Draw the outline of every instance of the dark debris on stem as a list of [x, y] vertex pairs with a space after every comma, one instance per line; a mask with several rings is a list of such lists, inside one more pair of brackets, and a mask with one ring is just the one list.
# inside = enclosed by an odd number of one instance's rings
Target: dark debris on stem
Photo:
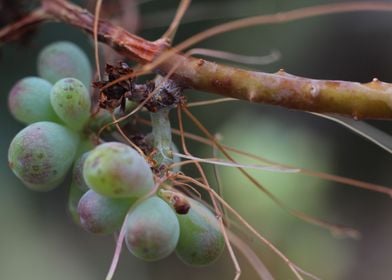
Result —
[[144, 107], [151, 112], [156, 112], [162, 109], [173, 108], [180, 104], [184, 103], [185, 99], [183, 95], [183, 88], [181, 87], [174, 81], [169, 79], [163, 80], [163, 82], [159, 82], [159, 88], [157, 91], [155, 81], [148, 81], [142, 84], [137, 84], [134, 77], [120, 81], [108, 87], [107, 85], [125, 76], [130, 75], [134, 72], [125, 62], [121, 62], [116, 66], [107, 64], [105, 70], [106, 78], [102, 81], [97, 81], [93, 83], [94, 87], [100, 90], [99, 103], [99, 107], [111, 111], [112, 111], [118, 107], [120, 107], [123, 112], [125, 109], [126, 100], [128, 100], [140, 103], [147, 99], [149, 95], [155, 91], [155, 94], [145, 103]]

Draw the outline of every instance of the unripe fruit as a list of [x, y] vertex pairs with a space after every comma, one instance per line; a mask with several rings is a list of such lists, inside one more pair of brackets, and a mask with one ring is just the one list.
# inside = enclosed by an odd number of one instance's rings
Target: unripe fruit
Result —
[[179, 226], [177, 218], [170, 206], [161, 199], [157, 197], [151, 197], [139, 203], [129, 214], [126, 219], [126, 230], [125, 239], [128, 249], [136, 256], [141, 259], [148, 261], [155, 261], [166, 257], [175, 250], [179, 236]]
[[[85, 182], [83, 175], [83, 165], [86, 158], [88, 154], [88, 151], [79, 157], [74, 163], [72, 170], [72, 179], [69, 192], [68, 201], [68, 209], [74, 222], [79, 225], [81, 225], [80, 218], [79, 214], [77, 210], [78, 204], [81, 198], [85, 192], [89, 190], [88, 186]], [[80, 143], [79, 145], [78, 151], [80, 148]]]
[[62, 182], [74, 159], [79, 140], [79, 137], [70, 130], [63, 126], [52, 122], [37, 122], [26, 127], [17, 134], [12, 141], [9, 148], [8, 155], [9, 166], [18, 178], [27, 186], [32, 189], [39, 191], [47, 191], [56, 187]]
[[176, 251], [179, 258], [184, 262], [190, 265], [199, 266], [209, 265], [218, 259], [224, 248], [224, 238], [219, 226], [219, 222], [211, 211], [199, 202], [191, 198], [187, 198], [188, 203], [190, 204], [190, 208], [187, 214], [183, 215], [177, 215], [180, 226], [180, 235]]
[[78, 204], [85, 191], [81, 190], [73, 181], [70, 186], [70, 188], [68, 198], [68, 210], [70, 214], [72, 219], [77, 225], [81, 226], [80, 218], [79, 214], [77, 210]]
[[10, 91], [8, 99], [8, 106], [11, 113], [17, 120], [23, 123], [28, 124], [40, 121], [59, 121], [59, 120], [50, 103], [50, 93], [52, 86], [48, 81], [37, 77], [26, 77], [17, 82]]
[[[79, 145], [77, 150], [76, 157], [78, 159], [83, 156], [83, 154], [87, 153], [96, 147], [97, 143], [97, 139], [95, 135], [91, 134], [90, 135], [86, 135], [83, 133], [82, 132]], [[81, 166], [81, 171], [82, 173], [83, 165], [84, 163]], [[85, 159], [82, 161], [84, 162]]]
[[82, 82], [74, 78], [65, 78], [58, 81], [54, 84], [50, 94], [50, 98], [51, 104], [54, 110], [59, 117], [66, 125], [75, 130], [81, 130], [89, 119], [90, 115], [91, 104], [90, 95], [87, 89]]
[[83, 175], [88, 186], [96, 192], [106, 196], [115, 198], [126, 197], [140, 197], [152, 191], [154, 184], [153, 175], [149, 165], [141, 155], [135, 150], [128, 145], [116, 142], [108, 142], [98, 146], [90, 152], [85, 161], [83, 169]]
[[113, 233], [120, 228], [130, 207], [137, 200], [134, 198], [124, 198], [116, 199], [103, 196], [89, 189], [80, 199], [77, 210], [80, 217], [80, 223], [83, 228], [91, 233], [100, 234], [108, 234]]
[[90, 87], [92, 75], [92, 70], [87, 56], [78, 46], [70, 42], [64, 41], [59, 41], [51, 44], [47, 46], [40, 52], [37, 63], [39, 75], [50, 82], [54, 83], [63, 78], [70, 77], [74, 77], [82, 81], [86, 87]]

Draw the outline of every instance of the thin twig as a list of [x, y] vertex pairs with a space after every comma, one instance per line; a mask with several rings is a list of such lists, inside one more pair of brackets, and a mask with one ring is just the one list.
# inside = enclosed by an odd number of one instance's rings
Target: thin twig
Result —
[[[357, 239], [360, 237], [360, 232], [355, 229], [341, 225], [336, 224], [325, 221], [295, 209], [289, 207], [266, 188], [260, 183], [244, 169], [238, 166], [238, 169], [243, 175], [246, 178], [255, 186], [259, 189], [277, 205], [282, 209], [286, 211], [295, 217], [314, 225], [324, 228], [328, 230], [335, 235], [339, 235]], [[187, 108], [182, 108], [185, 113], [191, 120], [217, 147], [223, 154], [227, 158], [232, 162], [236, 162], [213, 136], [197, 119]]]
[[173, 39], [177, 31], [179, 25], [183, 17], [188, 9], [191, 2], [191, 0], [181, 0], [181, 1], [177, 9], [175, 16], [170, 25], [168, 29], [161, 37], [161, 38], [169, 40], [171, 42]]
[[198, 186], [206, 190], [210, 193], [225, 207], [243, 224], [260, 240], [265, 244], [272, 250], [280, 257], [284, 260], [289, 267], [297, 277], [299, 279], [303, 279], [299, 272], [298, 267], [290, 260], [277, 248], [269, 241], [256, 230], [235, 210], [224, 200], [216, 193], [213, 189], [209, 188], [202, 183], [190, 177], [178, 174], [178, 177], [183, 179], [188, 180]]
[[[223, 148], [231, 152], [256, 160], [260, 162], [283, 167], [288, 168], [296, 168], [300, 169], [300, 173], [305, 175], [343, 184], [348, 186], [360, 188], [367, 190], [384, 194], [389, 195], [387, 196], [392, 197], [392, 189], [384, 186], [372, 183], [362, 181], [337, 175], [326, 173], [298, 167], [273, 161], [264, 157], [258, 156], [252, 153], [248, 152], [226, 145], [219, 143]], [[216, 146], [215, 142], [201, 136], [193, 134], [188, 132], [184, 132], [184, 137], [203, 144], [211, 146]], [[137, 121], [143, 124], [150, 125], [152, 124], [148, 121], [139, 117], [138, 116]], [[180, 137], [180, 132], [178, 129], [172, 128], [172, 133]]]
[[204, 101], [192, 102], [187, 104], [187, 108], [194, 107], [209, 105], [215, 104], [222, 103], [230, 101], [238, 101], [237, 99], [233, 98], [218, 98], [220, 99], [216, 99]]
[[[223, 218], [222, 212], [218, 203], [214, 196], [210, 192], [210, 195], [214, 208], [216, 214], [219, 221], [220, 228], [222, 233], [231, 258], [235, 268], [235, 275], [234, 280], [236, 280], [240, 277], [241, 273], [241, 269], [239, 263], [231, 245], [227, 232], [223, 222]], [[182, 115], [181, 113], [182, 107], [178, 105], [177, 110], [178, 119], [181, 135], [181, 141], [184, 152], [186, 155], [193, 156], [189, 152], [186, 145], [184, 136], [183, 132], [184, 132], [182, 120]], [[205, 174], [199, 162], [195, 161], [195, 165], [202, 177], [204, 183], [207, 188], [212, 190], [209, 184]]]
[[267, 280], [274, 280], [274, 278], [265, 265], [259, 258], [251, 247], [243, 241], [236, 235], [231, 231], [228, 231], [229, 235], [229, 237], [235, 247], [241, 252], [251, 265], [258, 275], [259, 275], [260, 279]]
[[102, 0], [97, 0], [96, 2], [95, 11], [94, 26], [93, 30], [94, 48], [95, 59], [96, 69], [99, 81], [100, 80], [102, 80], [100, 67], [99, 54], [98, 35], [98, 27], [100, 15], [101, 8], [102, 4]]

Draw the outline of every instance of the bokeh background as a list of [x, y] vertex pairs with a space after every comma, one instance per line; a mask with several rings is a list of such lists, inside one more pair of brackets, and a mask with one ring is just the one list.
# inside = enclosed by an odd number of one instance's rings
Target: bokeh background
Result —
[[[253, 225], [296, 263], [324, 279], [392, 279], [392, 206], [391, 197], [297, 174], [275, 174], [262, 171], [252, 172], [265, 186], [290, 206], [327, 220], [357, 228], [362, 232], [362, 239], [356, 240], [335, 237], [326, 231], [293, 218], [277, 207], [235, 170], [219, 168], [224, 198]], [[36, 75], [36, 55], [48, 43], [59, 40], [71, 40], [84, 48], [92, 59], [93, 53], [91, 42], [86, 34], [74, 28], [61, 24], [47, 24], [40, 27], [26, 44], [9, 43], [0, 47], [1, 106], [0, 113], [1, 134], [0, 149], [0, 279], [85, 279], [104, 279], [112, 257], [114, 242], [112, 237], [93, 236], [73, 224], [66, 210], [67, 196], [67, 183], [50, 193], [35, 193], [24, 187], [11, 172], [7, 164], [7, 149], [12, 138], [23, 126], [12, 118], [7, 108], [7, 95], [13, 84], [22, 77]], [[248, 28], [217, 36], [197, 46], [262, 57], [275, 49], [281, 53], [281, 59], [272, 64], [252, 67], [267, 72], [274, 72], [283, 67], [289, 73], [313, 78], [350, 80], [368, 83], [373, 77], [392, 83], [392, 13], [363, 12], [318, 17], [289, 23]], [[257, 105], [244, 102], [231, 102], [192, 110], [210, 130], [221, 135], [225, 143], [280, 162], [345, 176], [388, 186], [392, 185], [392, 159], [390, 154], [335, 123], [309, 114], [265, 105]], [[175, 43], [209, 27], [231, 19], [260, 14], [274, 13], [301, 7], [344, 1], [269, 0], [261, 1], [194, 1], [178, 31]], [[218, 262], [208, 268], [191, 268], [180, 262], [174, 255], [165, 260], [154, 263], [140, 262], [124, 249], [115, 279], [189, 279], [232, 279], [235, 270], [226, 252]], [[178, 1], [154, 1], [142, 1], [132, 19], [139, 24], [139, 34], [151, 40], [159, 38], [172, 18]], [[245, 239], [277, 279], [293, 279], [286, 265], [253, 237]], [[211, 157], [211, 148], [188, 142], [195, 155]], [[244, 279], [258, 279], [253, 269], [240, 257]], [[187, 91], [188, 100], [203, 100], [216, 97], [206, 93]], [[388, 133], [392, 133], [392, 123], [384, 121], [371, 121], [373, 125]], [[187, 121], [186, 129], [191, 132], [199, 132]]]

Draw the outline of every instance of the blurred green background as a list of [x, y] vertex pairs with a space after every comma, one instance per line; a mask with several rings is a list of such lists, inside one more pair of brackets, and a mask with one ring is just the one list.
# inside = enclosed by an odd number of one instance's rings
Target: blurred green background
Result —
[[[388, 196], [296, 174], [274, 174], [263, 171], [252, 172], [265, 186], [290, 206], [327, 220], [357, 228], [364, 234], [359, 241], [333, 237], [326, 231], [293, 218], [277, 207], [235, 170], [220, 168], [224, 197], [258, 230], [272, 241], [289, 257], [304, 268], [325, 279], [392, 279], [392, 202]], [[11, 172], [7, 165], [7, 149], [12, 138], [23, 126], [11, 117], [7, 108], [7, 93], [17, 80], [23, 77], [36, 74], [36, 55], [46, 44], [58, 40], [68, 40], [78, 43], [93, 58], [93, 49], [88, 37], [77, 29], [61, 24], [47, 24], [40, 27], [27, 45], [9, 43], [0, 47], [1, 106], [0, 195], [0, 279], [104, 279], [112, 257], [114, 242], [112, 237], [97, 237], [85, 232], [72, 223], [66, 211], [67, 185], [48, 193], [34, 193], [23, 186]], [[282, 56], [280, 60], [269, 65], [254, 67], [263, 71], [274, 72], [283, 67], [289, 73], [313, 78], [350, 80], [368, 83], [373, 77], [392, 83], [392, 14], [365, 12], [318, 17], [284, 24], [253, 27], [217, 36], [197, 45], [204, 47], [257, 56], [268, 54], [272, 50], [278, 50]], [[246, 102], [232, 102], [193, 109], [195, 113], [211, 131], [222, 135], [223, 142], [274, 160], [316, 170], [328, 172], [388, 186], [392, 185], [392, 160], [391, 155], [339, 125], [308, 114], [270, 106], [250, 104]], [[344, 1], [269, 0], [261, 1], [194, 1], [177, 33], [176, 43], [208, 27], [227, 20], [251, 15], [273, 13], [306, 6]], [[156, 263], [147, 263], [137, 260], [124, 249], [115, 279], [233, 279], [234, 270], [227, 253], [213, 266], [206, 268], [189, 268], [174, 256]], [[140, 34], [149, 39], [156, 39], [163, 33], [174, 13], [178, 1], [148, 1], [140, 6]], [[277, 279], [294, 279], [287, 266], [267, 248], [251, 237], [249, 242]], [[212, 157], [211, 148], [189, 142], [193, 154]], [[258, 279], [252, 268], [240, 257], [243, 274], [242, 279]], [[190, 100], [203, 100], [214, 96], [200, 92], [186, 91]], [[372, 124], [387, 132], [392, 133], [392, 124], [385, 121], [373, 121]], [[190, 123], [186, 123], [187, 131], [198, 132]]]

